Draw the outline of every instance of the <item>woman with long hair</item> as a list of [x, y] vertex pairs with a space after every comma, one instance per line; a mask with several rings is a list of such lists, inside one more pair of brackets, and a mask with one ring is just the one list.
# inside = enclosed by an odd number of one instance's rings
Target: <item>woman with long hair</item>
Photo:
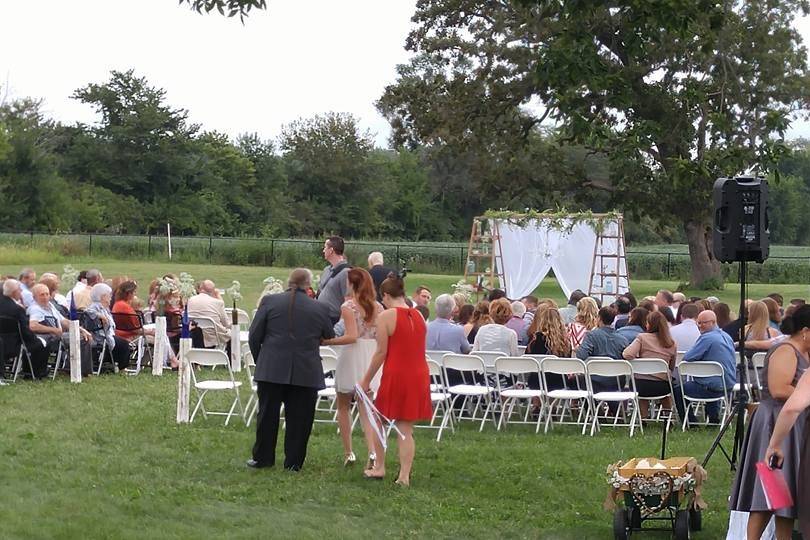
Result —
[[770, 314], [767, 305], [764, 301], [757, 301], [751, 303], [748, 307], [748, 324], [745, 325], [746, 353], [748, 357], [752, 357], [754, 352], [764, 350], [768, 350], [772, 344], [771, 339], [781, 336], [780, 330], [775, 330], [771, 325]]
[[[377, 319], [383, 308], [376, 300], [376, 293], [371, 275], [363, 268], [351, 268], [347, 274], [350, 297], [341, 305], [341, 317], [345, 330], [342, 336], [323, 341], [324, 345], [339, 346], [337, 350], [338, 356], [335, 378], [335, 388], [337, 395], [337, 419], [344, 450], [344, 467], [353, 464], [356, 460], [352, 447], [352, 431], [350, 410], [356, 384], [366, 373], [376, 348]], [[358, 402], [361, 423], [365, 437], [368, 451], [367, 469], [373, 468], [375, 457], [373, 433], [361, 402]], [[372, 393], [379, 389], [379, 377], [375, 377], [370, 383]]]
[[766, 305], [768, 311], [769, 317], [769, 324], [771, 328], [778, 330], [780, 326], [782, 319], [782, 314], [779, 305], [777, 301], [770, 297], [762, 298], [762, 302]]
[[[677, 352], [675, 342], [671, 336], [667, 319], [661, 311], [650, 313], [647, 318], [646, 332], [641, 333], [627, 346], [623, 352], [624, 359], [631, 361], [638, 358], [657, 358], [667, 361], [669, 372], [665, 374], [645, 375], [640, 374], [634, 376], [637, 391], [640, 398], [665, 395], [670, 393], [671, 389], [669, 381], [676, 362]], [[650, 401], [643, 398], [640, 402], [640, 411], [643, 418], [648, 418]], [[672, 409], [672, 400], [670, 396], [661, 401], [663, 408]]]
[[[537, 310], [528, 332], [529, 340], [525, 354], [554, 355], [560, 357], [570, 357], [572, 352], [567, 330], [560, 314], [559, 309], [551, 307]], [[564, 388], [562, 375], [550, 374], [545, 375], [550, 389]], [[536, 374], [531, 374], [527, 382], [532, 389], [540, 389], [540, 383]]]
[[574, 322], [569, 325], [568, 330], [568, 335], [572, 351], [574, 354], [583, 341], [587, 333], [598, 326], [598, 306], [595, 300], [591, 297], [584, 297], [577, 302], [577, 312]]
[[730, 307], [727, 303], [719, 302], [713, 305], [712, 309], [715, 313], [717, 318], [717, 326], [722, 329], [731, 324], [732, 320]]
[[[413, 433], [415, 421], [431, 419], [432, 413], [429, 369], [425, 360], [426, 346], [426, 325], [422, 316], [414, 309], [407, 306], [405, 299], [405, 287], [402, 278], [390, 276], [379, 286], [386, 310], [377, 317], [377, 347], [367, 372], [359, 384], [364, 391], [370, 391], [372, 381], [380, 368], [384, 368], [375, 404], [381, 414], [394, 421], [402, 436], [398, 441], [400, 469], [396, 484], [410, 486], [410, 475], [415, 452]], [[372, 468], [364, 471], [364, 477], [381, 480], [385, 475], [385, 451], [380, 440], [375, 437], [374, 442], [377, 457]]]
[[474, 305], [466, 303], [462, 306], [459, 311], [458, 316], [458, 324], [462, 326], [464, 330], [465, 337], [467, 337], [473, 326], [472, 319], [475, 309]]
[[492, 323], [492, 318], [490, 317], [489, 310], [490, 303], [486, 300], [481, 300], [476, 304], [471, 321], [470, 322], [471, 326], [469, 330], [465, 327], [465, 330], [469, 343], [473, 344], [476, 335], [480, 327]]
[[[730, 509], [749, 513], [747, 537], [759, 539], [772, 515], [776, 516], [776, 535], [779, 540], [791, 538], [794, 520], [798, 517], [804, 538], [810, 538], [810, 452], [808, 437], [810, 433], [810, 416], [807, 411], [810, 404], [810, 306], [803, 306], [784, 319], [781, 329], [787, 338], [774, 345], [768, 352], [762, 374], [763, 385], [759, 406], [750, 421], [744, 442], [744, 448], [731, 494]], [[764, 459], [768, 464], [772, 455], [776, 457], [794, 501], [794, 506], [771, 512], [754, 464]]]

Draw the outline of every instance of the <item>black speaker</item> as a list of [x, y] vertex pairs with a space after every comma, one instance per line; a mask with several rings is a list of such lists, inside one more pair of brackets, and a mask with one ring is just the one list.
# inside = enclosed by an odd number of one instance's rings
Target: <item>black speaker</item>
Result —
[[715, 183], [713, 189], [713, 199], [715, 211], [713, 233], [713, 249], [715, 258], [722, 262], [751, 261], [762, 263], [769, 257], [768, 185], [764, 178], [749, 176], [738, 176], [733, 178], [719, 178]]

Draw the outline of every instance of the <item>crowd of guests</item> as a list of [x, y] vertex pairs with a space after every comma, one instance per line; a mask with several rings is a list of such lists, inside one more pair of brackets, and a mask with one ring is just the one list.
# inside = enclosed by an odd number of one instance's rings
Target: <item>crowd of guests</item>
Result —
[[30, 370], [27, 357], [23, 363], [24, 373], [38, 380], [46, 378], [49, 372], [49, 359], [56, 357], [60, 349], [66, 352], [69, 348], [68, 327], [72, 309], [80, 323], [81, 369], [84, 376], [97, 371], [100, 363], [109, 363], [113, 371], [122, 371], [131, 365], [137, 350], [137, 340], [142, 339], [153, 345], [155, 332], [152, 322], [157, 314], [166, 316], [168, 345], [162, 362], [169, 368], [176, 368], [182, 313], [187, 308], [190, 320], [204, 318], [214, 323], [197, 329], [192, 323], [193, 347], [227, 348], [229, 344], [231, 319], [226, 312], [224, 302], [213, 281], [204, 280], [196, 284], [196, 292], [185, 301], [180, 293], [179, 278], [171, 273], [151, 282], [145, 300], [138, 297], [138, 283], [127, 276], [119, 276], [106, 280], [98, 268], [79, 271], [75, 285], [69, 290], [62, 291], [60, 276], [50, 271], [38, 276], [34, 269], [26, 268], [17, 276], [2, 277], [0, 304], [0, 346], [0, 365], [5, 371], [9, 359], [17, 356], [23, 343], [30, 359]]

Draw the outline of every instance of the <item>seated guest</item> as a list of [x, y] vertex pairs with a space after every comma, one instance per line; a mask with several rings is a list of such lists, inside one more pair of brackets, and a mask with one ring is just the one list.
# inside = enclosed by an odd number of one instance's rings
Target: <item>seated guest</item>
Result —
[[377, 297], [377, 301], [381, 302], [382, 299], [379, 290], [382, 283], [393, 270], [390, 268], [384, 266], [383, 253], [376, 251], [369, 254], [368, 259], [368, 270], [373, 282]]
[[681, 323], [672, 327], [670, 333], [678, 351], [686, 351], [693, 347], [700, 335], [696, 320], [700, 310], [696, 304], [691, 303], [683, 305], [680, 311], [681, 319]]
[[[134, 308], [132, 304], [137, 288], [137, 282], [130, 280], [121, 283], [115, 291], [112, 309], [112, 314], [116, 324], [115, 331], [116, 335], [129, 341], [132, 341], [142, 336], [140, 327], [141, 323], [137, 312]], [[153, 328], [142, 330], [145, 335], [154, 335], [154, 329]]]
[[190, 320], [196, 317], [205, 317], [211, 319], [216, 327], [201, 328], [202, 346], [208, 348], [213, 348], [230, 341], [230, 330], [231, 322], [225, 310], [225, 305], [212, 280], [205, 280], [200, 283], [199, 293], [189, 298], [187, 304], [188, 316]]
[[[608, 357], [614, 359], [622, 359], [624, 350], [628, 345], [627, 339], [616, 331], [611, 325], [615, 316], [613, 311], [608, 307], [601, 307], [598, 312], [598, 326], [587, 333], [582, 343], [576, 351], [576, 357], [584, 361], [594, 356]], [[592, 379], [594, 387], [594, 392], [611, 391], [620, 390], [615, 377], [593, 376]]]
[[628, 324], [629, 318], [629, 314], [632, 309], [629, 299], [624, 296], [619, 296], [615, 303], [617, 314], [614, 320], [613, 327], [617, 330]]
[[469, 353], [471, 346], [465, 337], [463, 327], [453, 323], [450, 320], [455, 303], [452, 297], [447, 294], [442, 294], [435, 300], [436, 319], [431, 322], [427, 325], [426, 344], [427, 350], [446, 351], [461, 354], [465, 354]]
[[457, 323], [463, 328], [464, 334], [466, 339], [469, 333], [472, 328], [472, 318], [476, 307], [471, 304], [464, 304], [459, 311]]
[[[665, 318], [667, 322], [670, 326], [674, 326], [676, 322], [675, 314], [671, 308], [669, 309], [662, 309], [664, 310], [659, 309], [659, 310]], [[707, 307], [702, 309], [708, 309]]]
[[[566, 329], [558, 309], [549, 307], [544, 309], [539, 309], [528, 331], [530, 338], [525, 354], [540, 355], [554, 355], [562, 358], [571, 357], [571, 348]], [[562, 375], [548, 373], [546, 379], [550, 390], [565, 387]], [[539, 389], [540, 385], [537, 375], [531, 373], [528, 380], [530, 388]]]
[[40, 278], [39, 282], [47, 287], [49, 291], [50, 301], [51, 305], [65, 318], [69, 318], [69, 305], [65, 296], [59, 293], [60, 280], [55, 274], [49, 273], [44, 273]]
[[570, 294], [567, 305], [559, 310], [564, 323], [564, 324], [569, 325], [575, 322], [576, 316], [578, 312], [578, 304], [580, 300], [586, 297], [585, 293], [578, 289]]
[[450, 296], [453, 298], [455, 304], [451, 319], [453, 322], [458, 323], [458, 318], [461, 310], [464, 305], [467, 304], [466, 296], [462, 293], [454, 293]]
[[[8, 278], [3, 281], [2, 290], [2, 296], [0, 296], [0, 316], [13, 319], [19, 323], [22, 339], [25, 344], [30, 356], [32, 375], [36, 378], [43, 378], [47, 376], [48, 370], [47, 364], [48, 352], [36, 335], [31, 331], [25, 309], [22, 305], [22, 291], [19, 283], [16, 279]], [[3, 335], [2, 350], [3, 356], [0, 360], [0, 371], [4, 371], [6, 359], [16, 355], [20, 347], [18, 330], [12, 328], [13, 324], [8, 324], [8, 334]], [[23, 366], [24, 370], [28, 370], [28, 366], [25, 362]]]
[[527, 295], [520, 300], [525, 305], [526, 309], [524, 316], [524, 320], [526, 320], [527, 325], [531, 325], [533, 319], [539, 304], [537, 297], [532, 295]]
[[782, 313], [780, 305], [777, 301], [770, 297], [767, 297], [761, 300], [766, 305], [769, 315], [769, 321], [770, 327], [778, 331], [781, 323], [782, 317]]
[[71, 300], [70, 296], [75, 304], [77, 310], [85, 310], [92, 302], [91, 294], [92, 288], [95, 284], [103, 283], [103, 276], [98, 269], [90, 269], [85, 272], [85, 281], [79, 280], [74, 288], [69, 295], [68, 304]]
[[[670, 372], [664, 374], [646, 375], [640, 374], [635, 376], [636, 389], [640, 397], [652, 397], [670, 394], [670, 375], [675, 366], [677, 352], [674, 340], [670, 337], [670, 330], [665, 318], [659, 311], [649, 315], [647, 322], [647, 332], [640, 333], [623, 352], [624, 359], [631, 361], [640, 358], [658, 358], [666, 361]], [[640, 403], [640, 411], [643, 418], [648, 418], [650, 400], [642, 399]], [[671, 396], [662, 401], [663, 408], [672, 409]]]
[[672, 308], [672, 306], [675, 300], [673, 294], [667, 290], [663, 289], [659, 290], [654, 298], [654, 301], [658, 308], [658, 311], [661, 311], [665, 309], [669, 310], [673, 317], [673, 320], [675, 314]]
[[673, 295], [673, 303], [671, 307], [672, 310], [676, 315], [682, 305], [686, 303], [686, 299], [685, 295], [681, 292], [674, 292]]
[[489, 302], [493, 302], [495, 300], [502, 298], [506, 298], [506, 292], [500, 289], [492, 289], [488, 295], [487, 299]]
[[36, 273], [33, 269], [25, 268], [20, 273], [19, 278], [19, 282], [21, 289], [21, 294], [23, 307], [28, 308], [34, 301], [31, 289], [36, 283]]
[[617, 333], [627, 339], [630, 344], [637, 336], [639, 334], [646, 331], [648, 316], [650, 312], [646, 309], [641, 307], [635, 307], [630, 313], [627, 325], [617, 329]]
[[418, 286], [416, 289], [412, 299], [414, 307], [421, 306], [428, 306], [432, 298], [431, 290], [424, 286]]
[[732, 321], [731, 316], [730, 306], [728, 304], [721, 302], [717, 302], [713, 305], [712, 309], [715, 313], [717, 318], [717, 323], [718, 327], [725, 329]]
[[509, 356], [518, 356], [518, 343], [516, 331], [504, 326], [512, 316], [512, 308], [507, 298], [501, 298], [489, 303], [489, 314], [492, 319], [492, 323], [481, 326], [475, 336], [472, 351], [486, 351], [501, 352]]
[[[712, 310], [704, 310], [697, 316], [697, 324], [701, 334], [694, 346], [687, 351], [683, 358], [683, 362], [711, 361], [720, 363], [723, 368], [726, 389], [730, 392], [736, 382], [736, 365], [734, 344], [730, 337], [716, 325], [716, 316]], [[682, 394], [699, 398], [715, 398], [723, 396], [723, 380], [718, 377], [714, 378], [702, 378], [684, 382], [683, 389], [679, 386], [675, 387], [676, 407], [682, 420], [685, 414]], [[706, 402], [705, 409], [711, 423], [719, 423], [720, 402]], [[690, 422], [696, 422], [694, 415], [690, 413]]]
[[94, 353], [97, 357], [98, 362], [102, 363], [105, 358], [100, 357], [100, 352], [106, 342], [106, 358], [111, 360], [120, 371], [129, 366], [130, 354], [129, 342], [115, 335], [115, 322], [109, 310], [112, 296], [112, 289], [104, 283], [96, 283], [91, 290], [91, 303], [84, 312], [87, 328], [92, 335], [92, 341], [94, 349]]
[[649, 313], [655, 312], [659, 310], [653, 299], [655, 297], [645, 297], [640, 303], [639, 301], [638, 307], [642, 307], [648, 310]]
[[484, 325], [492, 323], [492, 320], [489, 314], [489, 301], [485, 300], [481, 300], [476, 305], [471, 322], [472, 326], [467, 332], [468, 341], [472, 344], [479, 329]]
[[598, 326], [598, 307], [596, 301], [590, 297], [583, 297], [577, 303], [577, 312], [574, 321], [568, 327], [569, 340], [570, 340], [572, 351], [576, 352], [585, 338], [588, 332], [592, 330]]
[[512, 316], [507, 322], [505, 326], [515, 331], [518, 337], [518, 344], [524, 346], [528, 343], [528, 336], [527, 332], [528, 328], [528, 324], [524, 319], [526, 308], [522, 302], [518, 301], [511, 302]]
[[[48, 287], [44, 283], [39, 283], [30, 288], [35, 302], [27, 309], [30, 330], [43, 340], [49, 354], [56, 354], [61, 342], [66, 352], [70, 350], [69, 329], [69, 320], [63, 316], [52, 304]], [[82, 346], [81, 355], [82, 376], [90, 373], [92, 369], [91, 350], [90, 344], [91, 336], [87, 330], [79, 328]]]

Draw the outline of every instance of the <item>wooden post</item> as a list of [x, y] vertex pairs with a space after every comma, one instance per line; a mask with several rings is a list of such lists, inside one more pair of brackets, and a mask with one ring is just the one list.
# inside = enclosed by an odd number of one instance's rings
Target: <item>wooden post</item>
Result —
[[180, 349], [179, 360], [177, 410], [176, 419], [177, 423], [189, 423], [190, 386], [190, 365], [188, 361], [188, 352], [191, 347], [191, 338], [182, 338], [180, 341]]
[[81, 341], [79, 321], [77, 320], [71, 320], [69, 323], [69, 347], [70, 377], [72, 383], [82, 383], [81, 362]]
[[231, 364], [233, 373], [241, 372], [241, 330], [239, 324], [232, 324], [231, 329], [231, 339], [230, 343], [231, 357]]
[[155, 323], [154, 356], [152, 362], [152, 374], [158, 376], [162, 376], [164, 362], [167, 355], [166, 347], [169, 346], [168, 339], [166, 333], [166, 316], [157, 316]]

